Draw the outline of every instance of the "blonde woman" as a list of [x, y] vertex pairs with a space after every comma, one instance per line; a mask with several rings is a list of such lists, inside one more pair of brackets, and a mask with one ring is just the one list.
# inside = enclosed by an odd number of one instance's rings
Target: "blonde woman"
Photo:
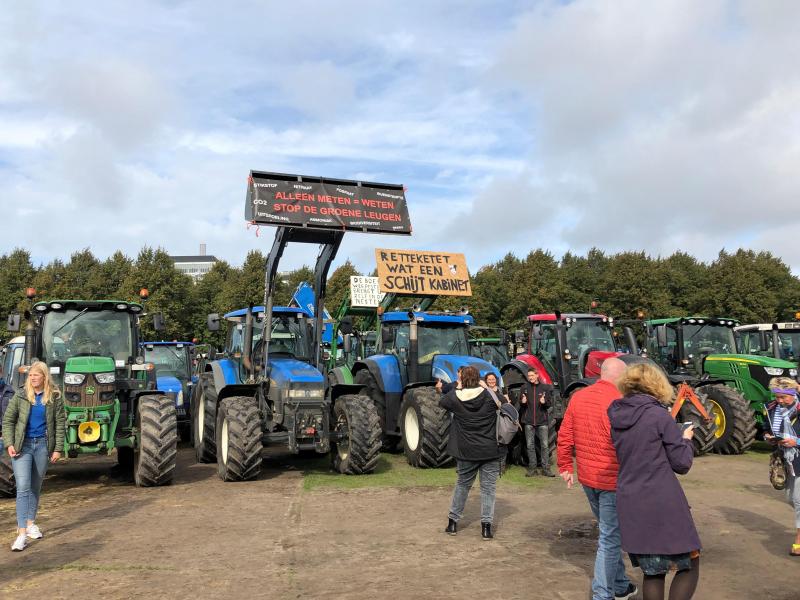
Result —
[[644, 600], [663, 600], [665, 592], [665, 576], [673, 567], [677, 571], [670, 586], [669, 600], [688, 600], [693, 596], [699, 577], [700, 540], [695, 527], [687, 500], [675, 473], [686, 474], [693, 462], [692, 427], [682, 431], [665, 407], [672, 401], [673, 390], [662, 370], [650, 362], [628, 366], [617, 385], [624, 397], [613, 402], [608, 410], [612, 438], [619, 465], [617, 485], [617, 507], [622, 549], [629, 553], [632, 565], [641, 568], [644, 575], [642, 590]]
[[43, 535], [35, 522], [42, 484], [49, 461], [55, 463], [61, 456], [60, 449], [64, 447], [65, 415], [60, 393], [50, 377], [49, 369], [44, 362], [35, 362], [29, 369], [24, 387], [17, 392], [10, 402], [3, 418], [3, 435], [8, 454], [11, 458], [17, 489], [16, 508], [18, 535], [11, 547], [12, 551], [23, 551], [27, 544], [27, 538], [40, 539]]
[[800, 449], [798, 445], [800, 441], [800, 420], [798, 416], [800, 405], [798, 398], [800, 387], [794, 379], [784, 377], [770, 379], [769, 387], [776, 400], [768, 406], [769, 423], [773, 434], [765, 434], [765, 439], [771, 443], [782, 448], [784, 461], [786, 469], [786, 484], [785, 489], [788, 503], [794, 507], [795, 517], [796, 536], [789, 554], [793, 556], [800, 556], [800, 484], [797, 480], [800, 475]]

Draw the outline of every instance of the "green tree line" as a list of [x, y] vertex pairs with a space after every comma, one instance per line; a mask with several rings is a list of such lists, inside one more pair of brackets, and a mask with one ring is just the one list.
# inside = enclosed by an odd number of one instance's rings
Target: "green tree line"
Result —
[[[536, 249], [522, 259], [510, 253], [497, 262], [484, 266], [472, 273], [472, 298], [440, 298], [433, 308], [454, 310], [466, 304], [478, 324], [500, 326], [510, 330], [522, 327], [528, 314], [540, 312], [590, 312], [593, 300], [598, 303], [596, 311], [622, 318], [636, 317], [640, 311], [653, 318], [693, 314], [737, 318], [743, 323], [793, 320], [800, 307], [800, 282], [786, 264], [769, 252], [740, 249], [734, 252], [721, 251], [715, 260], [706, 263], [680, 251], [666, 258], [652, 257], [643, 252], [606, 253], [594, 248], [584, 256], [568, 253], [559, 259], [546, 250]], [[239, 268], [219, 260], [198, 283], [176, 270], [166, 251], [145, 247], [134, 260], [119, 251], [105, 260], [98, 260], [87, 248], [73, 254], [67, 262], [57, 260], [35, 267], [28, 251], [19, 248], [0, 256], [0, 316], [26, 310], [25, 288], [35, 287], [38, 299], [103, 299], [138, 300], [142, 286], [151, 292], [146, 306], [149, 313], [159, 311], [165, 316], [167, 331], [156, 335], [149, 320], [143, 320], [144, 335], [152, 339], [193, 339], [219, 344], [221, 334], [210, 334], [206, 329], [206, 314], [225, 312], [264, 301], [265, 254], [252, 250]], [[333, 313], [346, 293], [351, 275], [362, 275], [348, 260], [329, 275], [327, 308]], [[277, 283], [275, 304], [287, 304], [298, 283], [312, 280], [312, 269], [305, 266], [290, 272]]]

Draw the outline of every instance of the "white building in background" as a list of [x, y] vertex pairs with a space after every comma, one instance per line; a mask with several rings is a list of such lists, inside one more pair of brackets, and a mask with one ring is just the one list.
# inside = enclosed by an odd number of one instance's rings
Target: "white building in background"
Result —
[[206, 243], [201, 243], [199, 249], [200, 251], [198, 255], [180, 256], [169, 256], [173, 261], [175, 266], [179, 271], [192, 277], [195, 282], [197, 281], [210, 271], [213, 265], [217, 260], [216, 256], [206, 254]]

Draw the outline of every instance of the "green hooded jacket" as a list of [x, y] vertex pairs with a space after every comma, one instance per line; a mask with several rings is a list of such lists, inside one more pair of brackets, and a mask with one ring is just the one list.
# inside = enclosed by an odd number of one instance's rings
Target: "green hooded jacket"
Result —
[[[17, 452], [21, 451], [31, 410], [31, 405], [27, 398], [22, 388], [11, 399], [3, 417], [2, 428], [4, 448], [13, 446]], [[63, 452], [64, 447], [65, 427], [66, 417], [62, 399], [53, 397], [46, 407], [46, 420], [48, 451], [51, 455], [55, 451]]]

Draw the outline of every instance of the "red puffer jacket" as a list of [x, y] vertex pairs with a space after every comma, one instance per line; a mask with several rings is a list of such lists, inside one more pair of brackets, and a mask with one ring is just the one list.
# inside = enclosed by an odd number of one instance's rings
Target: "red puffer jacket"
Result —
[[558, 434], [558, 450], [557, 455], [559, 472], [573, 472], [573, 448], [577, 463], [578, 479], [581, 484], [597, 489], [612, 491], [616, 490], [618, 469], [617, 457], [611, 438], [609, 420], [607, 410], [613, 401], [620, 398], [621, 394], [611, 382], [600, 380], [594, 384], [578, 391], [572, 395]]

